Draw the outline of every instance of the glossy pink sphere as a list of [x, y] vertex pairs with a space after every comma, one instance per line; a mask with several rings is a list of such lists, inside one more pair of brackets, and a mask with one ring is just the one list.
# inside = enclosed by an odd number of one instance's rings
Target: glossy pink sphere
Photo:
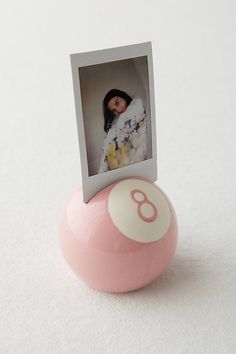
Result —
[[156, 185], [144, 179], [135, 177], [125, 179], [110, 185], [94, 196], [87, 204], [83, 203], [82, 188], [78, 189], [72, 194], [63, 211], [59, 228], [61, 249], [68, 264], [78, 276], [93, 288], [109, 292], [126, 292], [140, 288], [148, 284], [160, 275], [170, 262], [175, 252], [177, 240], [177, 223], [174, 209], [166, 196]]

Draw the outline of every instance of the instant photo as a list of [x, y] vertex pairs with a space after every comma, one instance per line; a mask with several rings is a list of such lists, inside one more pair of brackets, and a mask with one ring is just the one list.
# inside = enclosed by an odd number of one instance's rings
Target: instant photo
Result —
[[83, 182], [84, 198], [85, 203], [100, 190], [111, 183], [123, 178], [137, 176], [143, 177], [155, 181], [157, 177], [156, 159], [156, 133], [152, 59], [151, 42], [85, 53], [73, 54], [71, 56], [75, 100]]

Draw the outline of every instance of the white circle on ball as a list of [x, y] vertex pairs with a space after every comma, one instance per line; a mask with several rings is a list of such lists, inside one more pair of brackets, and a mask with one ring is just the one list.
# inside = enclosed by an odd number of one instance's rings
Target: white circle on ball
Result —
[[[167, 200], [163, 193], [151, 183], [140, 179], [130, 178], [117, 183], [110, 192], [108, 198], [108, 211], [112, 221], [122, 234], [130, 239], [144, 243], [148, 243], [160, 240], [168, 231], [171, 221], [171, 211]], [[151, 218], [153, 214], [153, 208], [152, 204], [157, 208], [157, 216], [152, 222], [147, 222], [146, 218]], [[141, 194], [144, 193], [148, 201], [144, 201], [145, 197]], [[140, 192], [135, 191], [133, 195], [135, 199], [132, 196], [132, 191], [139, 190]], [[145, 217], [145, 218], [140, 217], [140, 213]]]

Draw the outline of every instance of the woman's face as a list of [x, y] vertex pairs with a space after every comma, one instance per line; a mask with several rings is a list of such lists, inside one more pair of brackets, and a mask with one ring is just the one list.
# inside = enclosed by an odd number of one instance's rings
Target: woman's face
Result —
[[125, 99], [122, 98], [118, 96], [114, 96], [116, 97], [111, 98], [108, 103], [108, 109], [115, 115], [113, 116], [117, 116], [122, 113], [126, 111], [127, 105]]

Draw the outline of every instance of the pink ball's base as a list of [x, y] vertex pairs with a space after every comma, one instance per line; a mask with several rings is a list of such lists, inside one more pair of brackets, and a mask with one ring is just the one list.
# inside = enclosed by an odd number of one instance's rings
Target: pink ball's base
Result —
[[[110, 218], [107, 206], [108, 195], [116, 183], [105, 188], [91, 199], [86, 205], [83, 201], [82, 188], [78, 189], [72, 194], [63, 211], [61, 218], [59, 231], [61, 248], [64, 256], [71, 269], [83, 280], [92, 287], [103, 291], [112, 292], [128, 292], [143, 287], [158, 277], [164, 270], [170, 262], [175, 252], [177, 240], [177, 223], [174, 210], [170, 202], [163, 192], [161, 192], [165, 197], [168, 202], [171, 214], [171, 220], [170, 225], [166, 233], [159, 241], [147, 243], [143, 243], [135, 241], [123, 235], [113, 223]], [[160, 189], [153, 183], [153, 187]]]

